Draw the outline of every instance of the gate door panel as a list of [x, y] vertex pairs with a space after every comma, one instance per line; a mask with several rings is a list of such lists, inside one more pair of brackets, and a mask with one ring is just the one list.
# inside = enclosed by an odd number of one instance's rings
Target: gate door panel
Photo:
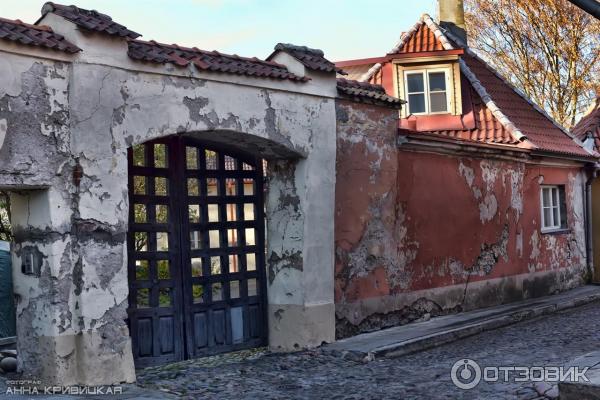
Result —
[[191, 279], [184, 279], [188, 309], [186, 313], [188, 353], [189, 357], [256, 346], [263, 344], [266, 333], [263, 311], [264, 287], [264, 268], [256, 268], [264, 263], [264, 234], [262, 161], [206, 147], [189, 139], [185, 143], [186, 170], [185, 174], [187, 189], [185, 195], [186, 223], [184, 246], [186, 275]]
[[137, 146], [129, 151], [130, 224], [129, 235], [129, 321], [136, 366], [141, 367], [266, 344], [266, 295], [264, 248], [263, 170], [261, 160], [192, 140], [176, 137]]

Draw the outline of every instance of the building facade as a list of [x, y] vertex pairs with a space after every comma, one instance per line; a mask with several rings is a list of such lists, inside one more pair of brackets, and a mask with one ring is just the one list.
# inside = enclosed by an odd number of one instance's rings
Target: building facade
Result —
[[597, 154], [570, 136], [514, 90], [460, 41], [460, 31], [424, 16], [386, 57], [333, 64], [320, 50], [280, 43], [265, 61], [138, 39], [140, 35], [99, 12], [47, 2], [36, 25], [0, 18], [0, 189], [10, 191], [14, 241], [11, 246], [16, 309], [19, 368], [24, 374], [54, 385], [93, 385], [135, 381], [135, 368], [264, 345], [278, 352], [314, 347], [341, 337], [427, 317], [558, 292], [584, 283], [588, 275], [585, 187]]
[[368, 59], [343, 61], [336, 64], [348, 72], [350, 78], [381, 85], [389, 95], [407, 100], [396, 125], [379, 123], [387, 120], [380, 115], [369, 116], [373, 123], [360, 132], [365, 143], [338, 126], [338, 151], [336, 197], [336, 328], [338, 338], [443, 314], [489, 306], [555, 293], [583, 284], [590, 278], [586, 193], [597, 154], [573, 137], [470, 50], [466, 42], [462, 1], [439, 1], [441, 21], [437, 22], [426, 14], [406, 33], [387, 55]]

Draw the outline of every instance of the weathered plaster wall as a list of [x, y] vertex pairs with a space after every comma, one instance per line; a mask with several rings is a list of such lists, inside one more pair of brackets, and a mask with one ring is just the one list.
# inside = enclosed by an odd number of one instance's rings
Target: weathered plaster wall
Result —
[[[307, 84], [212, 73], [152, 64], [134, 63], [117, 51], [126, 51], [123, 40], [94, 35], [76, 41], [84, 50], [70, 60], [49, 60], [47, 53], [26, 48], [23, 55], [12, 54], [21, 49], [0, 47], [0, 187], [11, 189], [15, 235], [13, 271], [17, 299], [19, 363], [25, 374], [52, 384], [108, 384], [135, 380], [129, 333], [126, 325], [128, 296], [126, 238], [128, 227], [127, 149], [133, 145], [169, 135], [184, 134], [235, 146], [270, 160], [267, 212], [269, 243], [267, 248], [270, 345], [276, 350], [288, 350], [334, 341], [333, 248], [333, 216], [335, 169], [335, 74], [315, 74]], [[83, 35], [59, 19], [47, 21], [68, 36]], [[33, 259], [35, 275], [24, 275], [21, 265]]]
[[[338, 147], [336, 197], [336, 299], [337, 333], [339, 337], [407, 322], [420, 318], [481, 307], [558, 292], [582, 284], [585, 273], [585, 244], [583, 198], [584, 177], [577, 165], [548, 167], [510, 160], [468, 157], [398, 150], [395, 145], [396, 130], [389, 124], [376, 125], [374, 121], [386, 121], [386, 115], [371, 106], [338, 106]], [[566, 185], [569, 232], [558, 234], [540, 234], [540, 183]]]

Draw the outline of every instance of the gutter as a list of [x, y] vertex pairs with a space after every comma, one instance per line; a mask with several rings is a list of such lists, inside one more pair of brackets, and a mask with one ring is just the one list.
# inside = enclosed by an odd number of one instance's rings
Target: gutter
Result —
[[569, 0], [570, 2], [588, 13], [593, 16], [597, 19], [600, 19], [600, 4], [598, 1], [594, 0]]
[[594, 276], [595, 268], [594, 269], [593, 244], [593, 234], [592, 211], [592, 183], [598, 176], [598, 165], [594, 169], [589, 171], [589, 177], [586, 182], [584, 192], [585, 222], [586, 244], [586, 252], [587, 268], [591, 278], [591, 282], [599, 282], [600, 277]]

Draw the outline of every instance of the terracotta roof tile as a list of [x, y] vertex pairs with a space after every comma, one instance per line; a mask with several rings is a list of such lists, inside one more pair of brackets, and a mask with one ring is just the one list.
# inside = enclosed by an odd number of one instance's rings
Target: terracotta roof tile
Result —
[[71, 53], [75, 53], [81, 51], [78, 47], [68, 41], [61, 35], [54, 33], [51, 28], [44, 26], [32, 25], [26, 24], [19, 20], [11, 20], [0, 18], [0, 39], [16, 42], [22, 44], [47, 48]]
[[564, 131], [558, 127], [555, 123], [519, 94], [482, 61], [470, 55], [465, 54], [462, 58], [484, 87], [496, 104], [517, 128], [540, 150], [564, 154], [588, 157], [592, 156], [581, 145], [577, 143]]
[[422, 22], [416, 31], [410, 35], [403, 45], [400, 48], [396, 53], [412, 53], [436, 51], [444, 50], [444, 47], [442, 43], [435, 35], [426, 23]]
[[171, 63], [183, 67], [192, 64], [200, 70], [276, 79], [307, 82], [308, 78], [300, 77], [292, 73], [284, 66], [273, 62], [261, 60], [257, 58], [248, 58], [220, 53], [216, 51], [211, 52], [194, 48], [189, 48], [176, 45], [169, 45], [158, 43], [154, 41], [147, 42], [138, 40], [129, 40], [129, 56], [137, 60], [158, 63]]
[[595, 104], [590, 108], [586, 114], [572, 130], [573, 135], [582, 141], [586, 140], [589, 134], [594, 140], [594, 147], [597, 152], [600, 148], [600, 97], [596, 99]]
[[128, 29], [124, 26], [114, 22], [110, 16], [98, 12], [94, 10], [87, 10], [72, 5], [68, 6], [58, 4], [51, 2], [47, 2], [42, 9], [42, 15], [52, 12], [68, 20], [85, 29], [106, 34], [134, 39], [142, 35]]
[[400, 108], [406, 102], [404, 101], [386, 94], [385, 90], [382, 86], [373, 84], [340, 78], [337, 78], [337, 85], [338, 93], [344, 97], [349, 98], [356, 101], [388, 106], [396, 108]]
[[300, 46], [289, 44], [280, 43], [275, 46], [275, 52], [266, 59], [269, 60], [279, 51], [286, 52], [299, 61], [307, 68], [315, 71], [330, 72], [336, 72], [345, 76], [345, 72], [341, 69], [336, 67], [334, 63], [326, 59], [322, 50], [309, 48], [304, 46]]
[[466, 86], [468, 88], [472, 104], [476, 128], [475, 129], [453, 130], [443, 130], [428, 132], [426, 133], [443, 136], [459, 140], [470, 141], [493, 144], [517, 145], [521, 142], [516, 140], [496, 118], [483, 102], [481, 98], [476, 92], [471, 85], [467, 83]]

